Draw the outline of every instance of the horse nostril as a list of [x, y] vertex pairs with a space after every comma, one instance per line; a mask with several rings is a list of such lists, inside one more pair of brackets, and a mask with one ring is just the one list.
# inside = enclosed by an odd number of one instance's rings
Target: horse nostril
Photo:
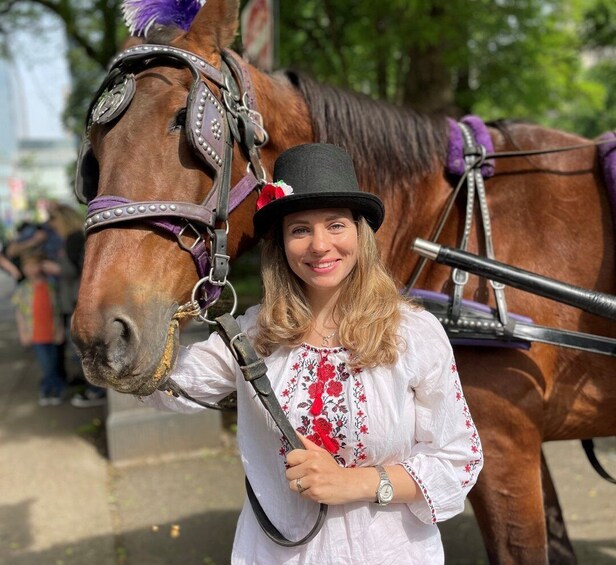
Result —
[[107, 335], [107, 362], [114, 369], [119, 371], [122, 367], [126, 366], [132, 357], [131, 353], [136, 351], [138, 343], [138, 336], [135, 325], [129, 319], [115, 317], [108, 324], [106, 335]]
[[127, 342], [131, 339], [131, 331], [128, 324], [123, 320], [119, 319], [115, 319], [111, 324], [111, 335], [117, 335], [121, 339]]

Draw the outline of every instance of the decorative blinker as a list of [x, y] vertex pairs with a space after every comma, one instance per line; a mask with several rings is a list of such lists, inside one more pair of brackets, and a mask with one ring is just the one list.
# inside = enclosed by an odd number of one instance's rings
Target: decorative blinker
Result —
[[108, 123], [121, 115], [129, 105], [134, 95], [136, 88], [134, 74], [125, 74], [123, 78], [122, 82], [112, 85], [105, 89], [96, 102], [92, 110], [91, 119], [93, 123], [102, 124]]
[[[220, 171], [223, 163], [227, 124], [223, 107], [203, 80], [193, 84], [188, 102], [187, 113], [187, 134], [189, 141], [193, 147], [212, 168], [216, 172]], [[212, 127], [215, 122], [216, 127]]]

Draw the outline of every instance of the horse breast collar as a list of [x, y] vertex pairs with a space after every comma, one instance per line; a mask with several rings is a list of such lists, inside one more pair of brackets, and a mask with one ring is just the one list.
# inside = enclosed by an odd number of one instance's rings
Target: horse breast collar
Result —
[[[255, 99], [247, 73], [236, 54], [224, 50], [222, 70], [217, 69], [195, 54], [172, 46], [144, 44], [123, 51], [112, 60], [109, 72], [90, 106], [84, 139], [78, 158], [75, 191], [78, 200], [89, 205], [84, 233], [129, 221], [139, 221], [174, 235], [180, 247], [191, 254], [200, 278], [207, 285], [205, 305], [211, 305], [218, 297], [228, 275], [229, 257], [226, 253], [227, 215], [256, 188], [265, 182], [266, 174], [259, 157], [259, 147], [268, 141], [255, 105]], [[120, 117], [130, 104], [135, 92], [135, 74], [152, 67], [161, 65], [188, 67], [193, 77], [193, 83], [187, 100], [185, 129], [190, 145], [207, 167], [213, 178], [212, 189], [202, 204], [171, 201], [156, 201], [134, 202], [118, 196], [95, 196], [98, 182], [98, 166], [89, 142], [91, 125], [108, 123]], [[234, 140], [238, 142], [248, 162], [247, 174], [231, 190], [230, 181]], [[220, 100], [203, 79], [208, 78], [221, 90]], [[206, 230], [210, 236], [210, 254], [202, 235]], [[187, 242], [187, 235], [193, 236], [193, 242]]]

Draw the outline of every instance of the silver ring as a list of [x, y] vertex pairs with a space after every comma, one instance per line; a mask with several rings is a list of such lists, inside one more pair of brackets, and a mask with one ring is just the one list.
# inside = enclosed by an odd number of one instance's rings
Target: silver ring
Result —
[[306, 489], [302, 487], [301, 482], [301, 478], [297, 478], [296, 481], [296, 486], [299, 494], [301, 494]]

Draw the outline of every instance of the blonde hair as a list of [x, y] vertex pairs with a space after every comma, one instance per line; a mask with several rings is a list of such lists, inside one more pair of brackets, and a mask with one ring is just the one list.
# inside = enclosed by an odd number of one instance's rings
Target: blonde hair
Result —
[[81, 213], [70, 206], [62, 204], [57, 204], [50, 213], [50, 220], [54, 222], [54, 226], [59, 235], [63, 238], [65, 238], [70, 234], [84, 229], [84, 218]]
[[[393, 280], [385, 269], [380, 258], [374, 233], [365, 220], [360, 218], [358, 224], [358, 256], [356, 265], [344, 282], [333, 316], [338, 325], [338, 340], [350, 353], [351, 367], [370, 367], [393, 364], [397, 361], [401, 340], [398, 334], [400, 322], [400, 304], [407, 301], [400, 294]], [[263, 287], [263, 298], [257, 321], [255, 348], [263, 356], [269, 355], [279, 345], [294, 346], [301, 344], [313, 325], [313, 317], [300, 280], [291, 270], [286, 259], [280, 234], [271, 234], [263, 241], [261, 268]]]

